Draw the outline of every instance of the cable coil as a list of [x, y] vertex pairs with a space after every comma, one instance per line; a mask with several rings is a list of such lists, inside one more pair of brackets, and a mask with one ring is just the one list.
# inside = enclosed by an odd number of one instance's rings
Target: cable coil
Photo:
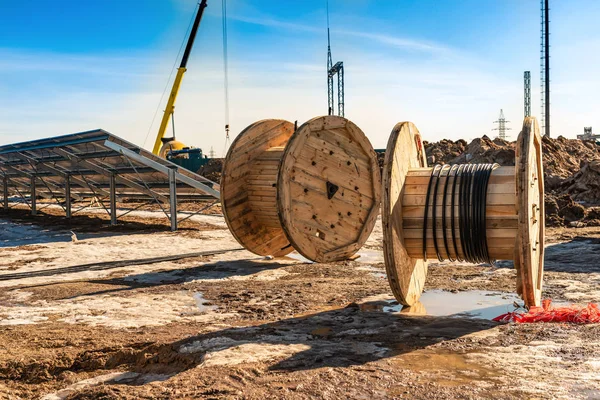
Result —
[[[436, 164], [432, 169], [426, 195], [423, 228], [423, 258], [427, 260], [427, 243], [428, 215], [430, 203], [431, 205], [432, 234], [434, 247], [438, 261], [444, 261], [440, 249], [437, 232], [437, 219], [438, 194], [441, 178], [445, 178], [443, 188], [441, 214], [441, 226], [443, 234], [443, 244], [446, 255], [450, 261], [465, 261], [473, 263], [487, 263], [492, 264], [496, 261], [490, 258], [488, 249], [486, 229], [486, 219], [487, 189], [491, 174], [500, 165], [495, 164], [474, 164], [446, 165]], [[450, 203], [450, 218], [451, 242], [456, 259], [451, 258], [447, 228], [447, 204]], [[456, 228], [456, 217], [458, 221], [458, 238], [460, 242], [460, 247], [457, 243]], [[448, 202], [448, 196], [451, 181], [450, 201]], [[457, 197], [459, 204], [455, 205]]]

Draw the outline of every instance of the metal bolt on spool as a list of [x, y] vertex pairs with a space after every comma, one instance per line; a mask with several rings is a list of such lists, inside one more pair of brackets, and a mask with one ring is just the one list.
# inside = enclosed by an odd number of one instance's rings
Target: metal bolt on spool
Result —
[[342, 117], [325, 116], [312, 119], [295, 129], [292, 122], [272, 119], [256, 122], [241, 132], [232, 144], [225, 159], [221, 183], [221, 194], [224, 215], [231, 232], [240, 244], [253, 253], [260, 255], [283, 256], [295, 250], [308, 259], [319, 262], [328, 262], [346, 259], [358, 251], [373, 230], [380, 204], [381, 179], [376, 155], [367, 137], [354, 123]]
[[384, 239], [384, 256], [389, 283], [396, 298], [403, 305], [411, 306], [419, 301], [427, 274], [427, 260], [432, 259], [481, 263], [492, 263], [498, 259], [513, 259], [517, 274], [517, 291], [527, 306], [540, 305], [543, 273], [544, 241], [544, 193], [541, 138], [535, 117], [526, 117], [517, 140], [515, 167], [503, 167], [493, 164], [438, 165], [428, 168], [420, 133], [412, 122], [399, 122], [393, 129], [387, 145], [383, 174], [382, 216]]

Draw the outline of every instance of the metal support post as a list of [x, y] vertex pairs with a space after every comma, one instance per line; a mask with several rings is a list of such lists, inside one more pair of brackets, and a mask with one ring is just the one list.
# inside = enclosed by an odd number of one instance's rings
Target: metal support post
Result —
[[31, 214], [33, 215], [37, 215], [36, 202], [36, 196], [37, 198], [36, 191], [36, 177], [32, 175], [31, 180], [30, 190], [31, 204]]
[[168, 173], [169, 177], [169, 184], [170, 194], [169, 198], [170, 202], [170, 210], [171, 228], [172, 232], [177, 230], [177, 182], [176, 175], [177, 171], [175, 168], [171, 168]]
[[8, 179], [9, 178], [5, 177], [3, 179], [3, 207], [6, 212], [9, 208], [9, 203], [8, 196], [9, 198], [8, 187]]
[[116, 175], [111, 173], [110, 178], [110, 215], [111, 225], [116, 225], [117, 223], [116, 197]]
[[65, 206], [66, 218], [70, 218], [72, 217], [71, 196], [71, 178], [69, 174], [68, 174], [66, 175], [65, 176]]

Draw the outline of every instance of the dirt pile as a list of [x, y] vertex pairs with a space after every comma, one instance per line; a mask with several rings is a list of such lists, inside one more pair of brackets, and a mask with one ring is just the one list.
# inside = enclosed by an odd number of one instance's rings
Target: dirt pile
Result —
[[499, 139], [491, 140], [487, 135], [480, 138], [476, 138], [469, 144], [462, 139], [455, 142], [448, 140], [432, 143], [425, 142], [426, 153], [430, 162], [445, 164], [476, 163], [497, 163], [504, 166], [509, 166], [514, 165], [515, 159], [514, 143]]
[[573, 175], [562, 181], [558, 189], [562, 193], [568, 193], [575, 201], [579, 201], [588, 204], [597, 204], [600, 200], [600, 160], [595, 160], [588, 162], [583, 162], [580, 170]]
[[600, 146], [593, 141], [585, 141], [574, 139], [568, 139], [561, 136], [555, 139], [543, 137], [543, 159], [545, 175], [546, 190], [556, 190], [562, 185], [563, 180], [570, 177], [578, 172], [584, 163], [600, 159]]
[[559, 196], [554, 195], [551, 193], [545, 193], [545, 202], [546, 224], [548, 226], [560, 226], [567, 225], [583, 219], [586, 213], [585, 207], [575, 202], [569, 194], [563, 194]]
[[200, 167], [200, 169], [196, 172], [200, 175], [216, 183], [220, 183], [224, 160], [223, 158], [213, 158], [208, 161], [208, 163]]

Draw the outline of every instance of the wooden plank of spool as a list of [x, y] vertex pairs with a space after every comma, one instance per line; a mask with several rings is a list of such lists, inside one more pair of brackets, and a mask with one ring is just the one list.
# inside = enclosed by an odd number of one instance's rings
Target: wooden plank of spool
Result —
[[325, 116], [312, 119], [298, 128], [287, 144], [280, 166], [277, 186], [278, 190], [278, 207], [281, 224], [289, 241], [296, 250], [308, 259], [319, 262], [328, 262], [345, 259], [357, 252], [367, 239], [373, 229], [379, 209], [381, 181], [376, 154], [363, 132], [352, 121], [336, 116]]
[[419, 131], [412, 122], [401, 122], [394, 127], [389, 138], [385, 155], [382, 180], [383, 189], [382, 202], [383, 246], [386, 271], [393, 294], [400, 303], [406, 305], [413, 305], [418, 301], [423, 289], [427, 273], [427, 260], [409, 257], [404, 245], [402, 200], [405, 188], [405, 181], [409, 169], [422, 168], [427, 166], [424, 149]]
[[249, 126], [237, 136], [230, 148], [225, 160], [221, 181], [221, 198], [225, 219], [231, 232], [238, 242], [248, 250], [256, 254], [264, 255], [282, 256], [294, 251], [276, 217], [276, 193], [273, 189], [276, 182], [282, 150], [294, 132], [294, 123], [282, 120], [271, 119], [259, 121]]
[[542, 156], [542, 142], [537, 121], [534, 117], [527, 117], [524, 121], [523, 127], [516, 144], [516, 183], [519, 224], [515, 254], [515, 267], [517, 271], [517, 291], [528, 306], [540, 305], [541, 300], [544, 258], [545, 215], [544, 206], [544, 186]]

